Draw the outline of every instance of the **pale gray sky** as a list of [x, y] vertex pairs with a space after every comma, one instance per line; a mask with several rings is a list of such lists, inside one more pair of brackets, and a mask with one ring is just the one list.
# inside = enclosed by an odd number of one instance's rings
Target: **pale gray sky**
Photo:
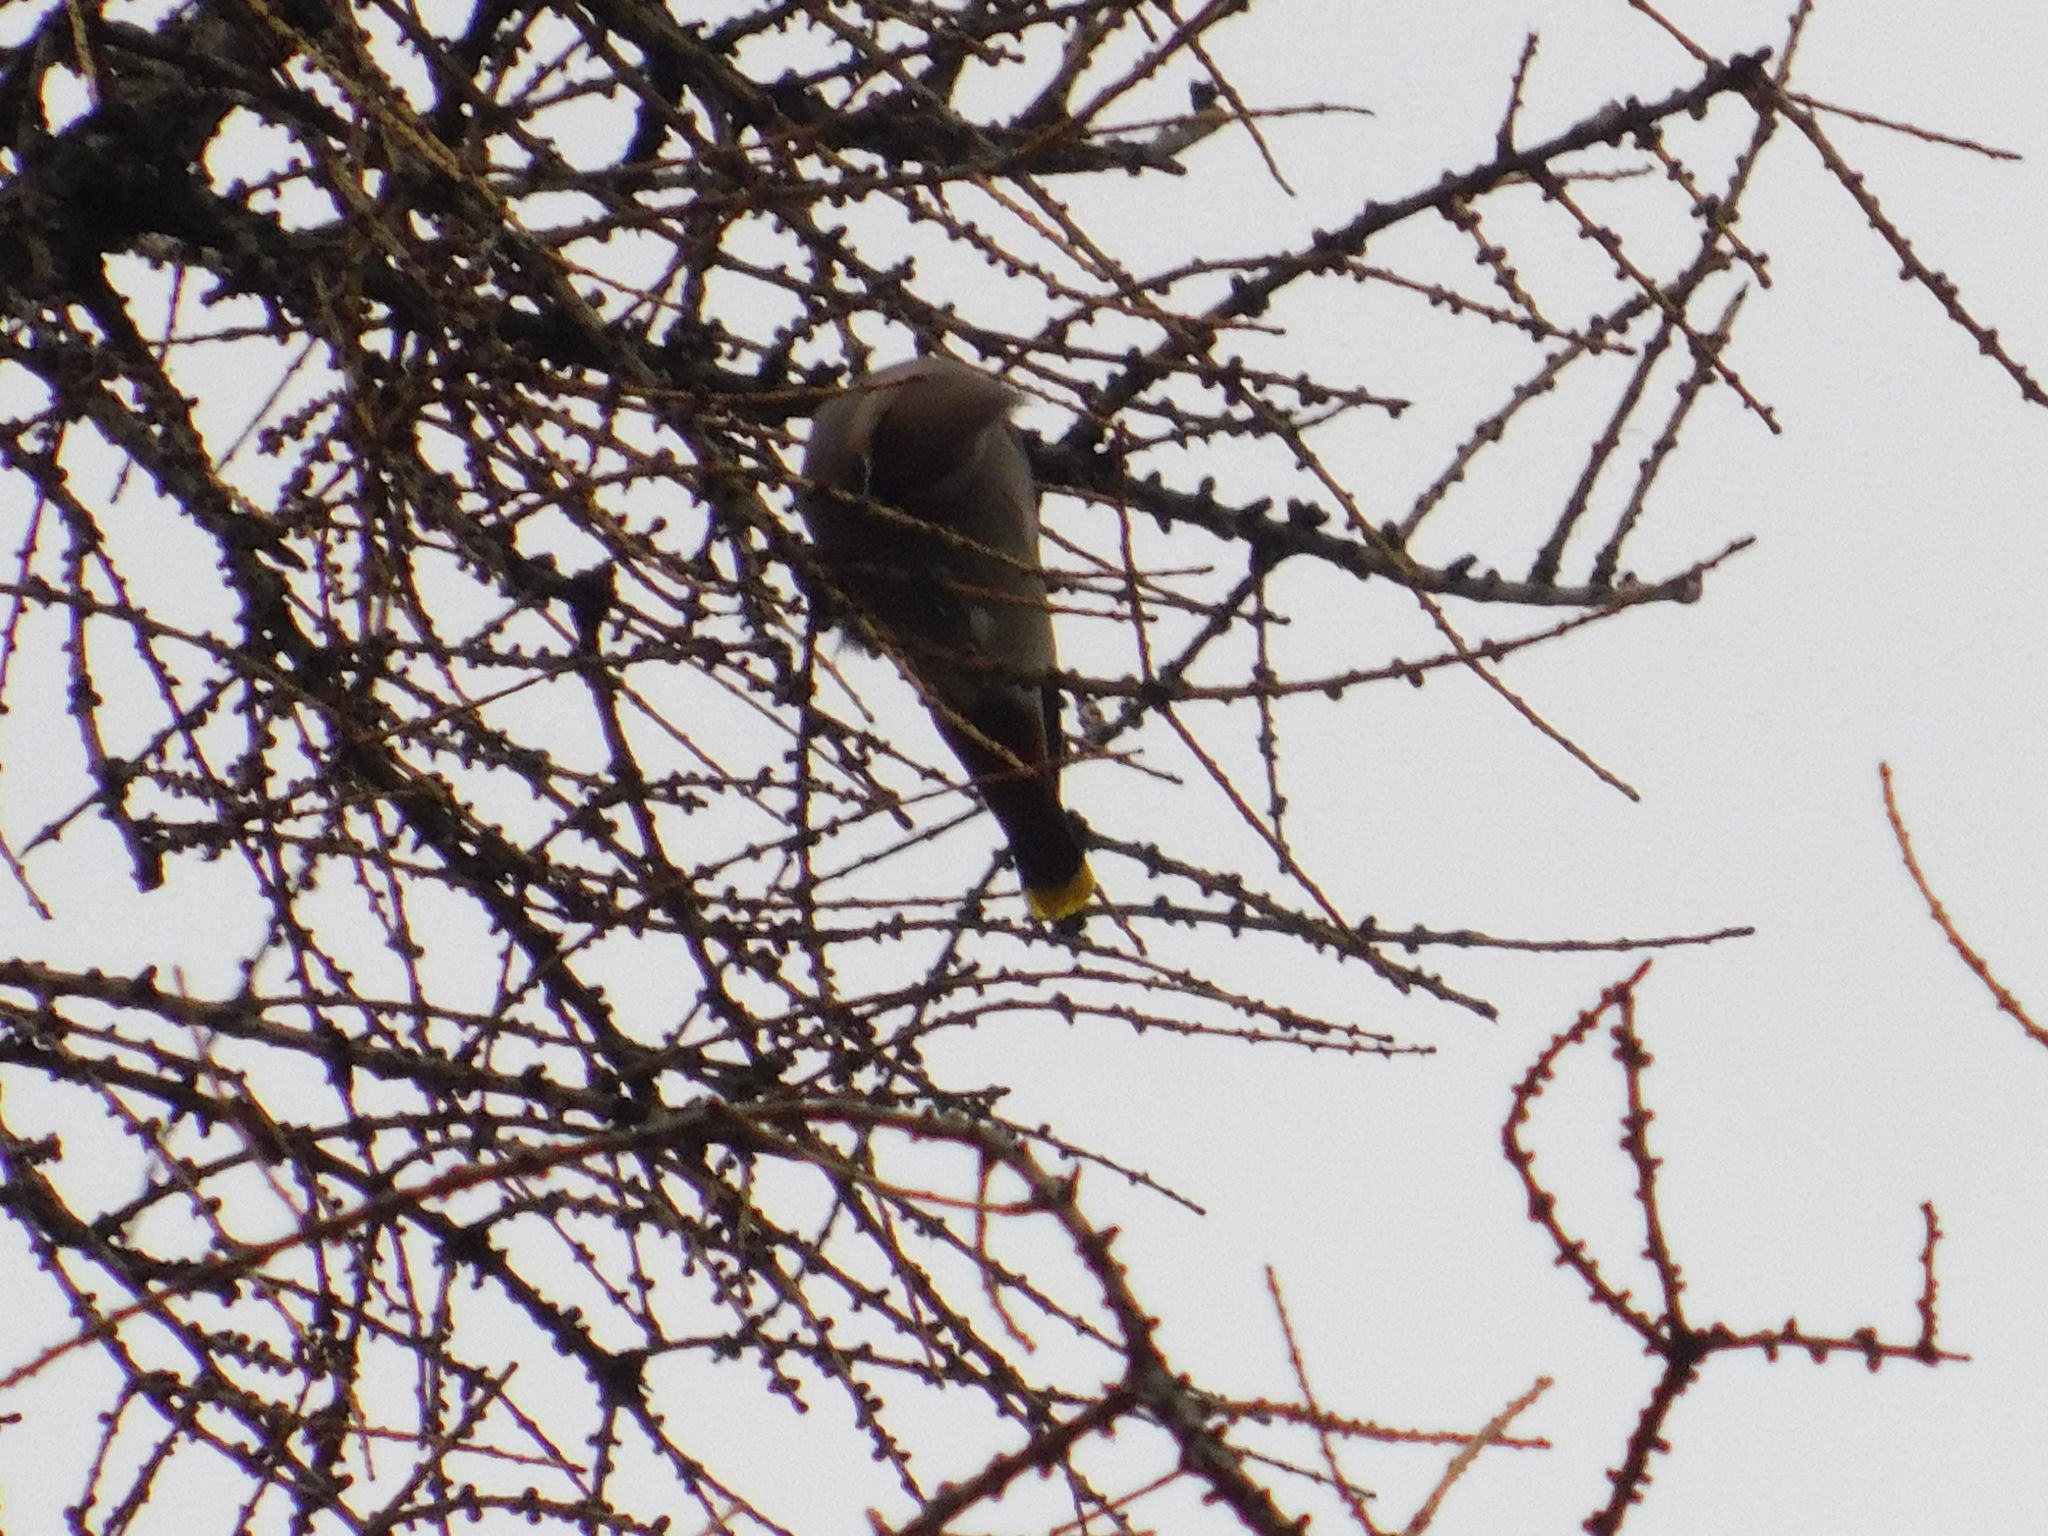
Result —
[[[1549, 719], [1645, 796], [1632, 806], [1458, 677], [1293, 710], [1295, 836], [1346, 913], [1535, 938], [1664, 933], [1755, 923], [1755, 939], [1661, 956], [1640, 994], [1670, 1221], [1697, 1319], [1915, 1335], [1921, 1200], [1940, 1207], [1943, 1343], [1974, 1361], [1938, 1369], [1719, 1359], [1681, 1405], [1635, 1533], [2036, 1531], [2048, 1502], [2048, 1053], [2026, 1042], [1946, 949], [1899, 865], [1879, 800], [1878, 761], [1890, 760], [1925, 862], [1959, 922], [2013, 989], [2048, 1013], [2048, 774], [2042, 773], [2048, 411], [2027, 404], [1897, 265], [1807, 148], [1780, 135], [1740, 230], [1777, 280], [1750, 300], [1729, 359], [1787, 427], [1774, 439], [1722, 389], [1708, 394], [1630, 564], [1655, 576], [1754, 532], [1759, 544], [1713, 575], [1701, 605], [1651, 610], [1502, 666]], [[1652, 1373], [1633, 1343], [1555, 1266], [1497, 1146], [1509, 1090], [1544, 1041], [1636, 962], [1608, 957], [1443, 957], [1452, 978], [1503, 1006], [1493, 1025], [1331, 970], [1321, 1005], [1438, 1048], [1432, 1057], [1349, 1061], [1022, 1022], [944, 1041], [958, 1079], [1011, 1084], [1008, 1112], [1139, 1166], [1205, 1205], [1207, 1218], [1087, 1176], [1177, 1365], [1244, 1395], [1291, 1391], [1262, 1269], [1277, 1268], [1326, 1407], [1397, 1426], [1473, 1428], [1545, 1374], [1558, 1385], [1518, 1426], [1556, 1449], [1489, 1455], [1443, 1509], [1441, 1533], [1570, 1532], [1598, 1505]], [[1487, 157], [1523, 34], [1541, 31], [1526, 132], [1565, 125], [1619, 94], [1658, 95], [1696, 68], [1624, 2], [1264, 0], [1216, 39], [1217, 60], [1252, 104], [1350, 103], [1376, 117], [1274, 123], [1270, 140], [1299, 197], [1279, 193], [1242, 135], [1224, 132], [1191, 152], [1192, 174], [1074, 188], [1077, 204], [1140, 271], [1204, 251], [1258, 250]], [[1809, 30], [1798, 83], [1815, 96], [2023, 152], [2009, 165], [1842, 122], [1831, 130], [1893, 216], [2017, 355], [2047, 377], [2048, 13], [2026, 4], [1836, 0]], [[1496, 388], [1424, 323], [1361, 307], [1287, 313], [1268, 353], [1419, 401], [1399, 425], [1358, 423], [1321, 444], [1385, 515], [1399, 512]], [[106, 888], [80, 857], [35, 866], [60, 921], [43, 926], [0, 884], [0, 946], [74, 963], [176, 956], [199, 988], [233, 984], [228, 874], [188, 869], [173, 897]], [[1638, 1238], [1616, 1141], [1618, 1077], [1600, 1046], [1574, 1058], [1533, 1133], [1567, 1213], [1613, 1273], [1629, 1273]], [[790, 1523], [853, 1536], [864, 1503], [901, 1513], [853, 1436], [821, 1457], [808, 1422], [756, 1401], [748, 1381], [673, 1410], [750, 1441], [763, 1468], [810, 1457], [810, 1477], [751, 1489]], [[1448, 548], [1545, 527], [1579, 442], [1561, 404], [1557, 444], [1472, 483], [1436, 534]], [[1144, 796], [1080, 770], [1071, 798], [1099, 826], [1197, 849], [1229, 835], [1201, 794]], [[1776, 42], [1785, 8], [1739, 0], [1670, 0], [1669, 15], [1717, 52]], [[0, 1432], [0, 1484], [8, 1510], [37, 1510], [37, 1457], [56, 1453], [65, 1408], [49, 1399], [41, 1430]], [[1380, 624], [1427, 637], [1393, 593], [1321, 586], [1334, 635]], [[1434, 1475], [1441, 1453], [1370, 1453], [1351, 1465], [1401, 1512]], [[1140, 1520], [1174, 1532], [1216, 1529], [1213, 1512]], [[65, 846], [104, 856], [112, 836], [87, 830]], [[1257, 478], [1256, 465], [1215, 466], [1226, 485]], [[14, 760], [7, 793], [33, 796]]]

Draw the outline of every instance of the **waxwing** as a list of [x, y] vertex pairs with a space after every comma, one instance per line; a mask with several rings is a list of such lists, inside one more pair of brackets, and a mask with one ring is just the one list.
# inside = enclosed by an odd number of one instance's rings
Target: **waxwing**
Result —
[[1008, 418], [1019, 396], [1006, 384], [953, 358], [929, 356], [893, 366], [856, 381], [817, 412], [806, 451], [799, 505], [831, 591], [855, 611], [852, 632], [893, 658], [918, 688], [942, 733], [1005, 833], [1033, 914], [1049, 922], [1082, 909], [1096, 888], [1075, 828], [1060, 802], [1059, 777], [1064, 750], [1051, 618], [1039, 558], [1038, 497], [1020, 436]]

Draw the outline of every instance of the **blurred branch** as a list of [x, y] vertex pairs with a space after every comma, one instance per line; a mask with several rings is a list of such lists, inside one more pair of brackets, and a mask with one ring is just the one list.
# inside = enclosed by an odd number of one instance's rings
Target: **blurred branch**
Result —
[[[1651, 968], [1648, 960], [1549, 1043], [1515, 1089], [1513, 1107], [1502, 1129], [1503, 1150], [1527, 1192], [1529, 1215], [1557, 1249], [1557, 1262], [1578, 1275], [1593, 1302], [1635, 1332], [1662, 1367], [1628, 1442], [1621, 1465], [1608, 1473], [1613, 1486], [1610, 1500], [1585, 1522], [1596, 1536], [1617, 1532], [1648, 1489], [1652, 1456], [1671, 1450], [1663, 1434], [1668, 1415], [1711, 1357], [1733, 1351], [1755, 1351], [1774, 1362], [1784, 1350], [1802, 1351], [1819, 1363], [1836, 1353], [1855, 1354], [1874, 1373], [1889, 1359], [1931, 1365], [1970, 1358], [1941, 1349], [1937, 1337], [1934, 1249], [1939, 1233], [1932, 1205], [1923, 1205], [1928, 1235], [1921, 1257], [1920, 1336], [1910, 1343], [1885, 1342], [1873, 1326], [1845, 1335], [1816, 1334], [1791, 1319], [1780, 1328], [1738, 1332], [1721, 1322], [1698, 1324], [1685, 1314], [1683, 1269], [1666, 1234], [1659, 1179], [1662, 1160], [1651, 1151], [1649, 1129], [1654, 1118], [1643, 1084], [1652, 1059], [1636, 1029], [1636, 990]], [[1569, 1051], [1587, 1041], [1604, 1023], [1614, 1044], [1613, 1058], [1621, 1066], [1625, 1099], [1620, 1146], [1631, 1164], [1643, 1227], [1640, 1252], [1655, 1274], [1658, 1286], [1655, 1313], [1605, 1275], [1587, 1240], [1573, 1235], [1558, 1214], [1558, 1198], [1535, 1175], [1536, 1154], [1524, 1139], [1536, 1106]]]
[[[1338, 226], [1163, 260], [1083, 189], [1166, 173], [1191, 201], [1239, 194], [1232, 156], [1286, 188], [1268, 122], [1346, 133], [1364, 107], [1260, 105], [1227, 77], [1218, 29], [1256, 24], [1244, 3], [730, 4], [715, 21], [629, 0], [443, 6], [196, 0], [145, 26], [83, 1], [44, 9], [0, 56], [0, 771], [8, 776], [0, 861], [47, 928], [125, 885], [194, 937], [160, 975], [111, 920], [59, 957], [33, 931], [0, 959], [0, 1207], [70, 1332], [6, 1379], [31, 1394], [83, 1352], [108, 1372], [68, 1477], [78, 1529], [117, 1531], [176, 1486], [182, 1528], [438, 1528], [501, 1513], [564, 1531], [783, 1533], [760, 1467], [666, 1404], [676, 1392], [831, 1404], [803, 1429], [883, 1478], [881, 1529], [935, 1533], [1043, 1495], [1019, 1520], [1131, 1529], [1131, 1509], [1174, 1489], [1245, 1530], [1296, 1533], [1283, 1498], [1373, 1528], [1339, 1448], [1454, 1447], [1416, 1533], [1472, 1462], [1529, 1399], [1474, 1432], [1390, 1431], [1322, 1405], [1294, 1348], [1299, 1404], [1244, 1398], [1178, 1373], [1079, 1171], [1179, 1199], [1139, 1167], [999, 1115], [1008, 1088], [976, 1077], [970, 1032], [1109, 1030], [1358, 1056], [1410, 1053], [1383, 1015], [1402, 996], [1495, 1017], [1468, 977], [1413, 962], [1422, 949], [1554, 954], [1716, 943], [1749, 931], [1526, 938], [1361, 914], [1375, 880], [1302, 830], [1410, 812], [1328, 764], [1347, 738], [1312, 712], [1464, 670], [1613, 783], [1502, 667], [1656, 603], [1691, 604], [1746, 537], [1641, 578], [1624, 568], [1686, 432], [1744, 385], [1727, 360], [1742, 295], [1769, 267], [1734, 229], [1775, 125], [1794, 122], [1916, 275], [2031, 394], [2039, 392], [1880, 214], [1787, 75], [1804, 8], [1779, 49], [1684, 64], [1689, 84], [1596, 108], [1539, 143], [1518, 134], [1538, 55], [1524, 49], [1488, 157], [1387, 196], [1360, 170]], [[1029, 922], [951, 760], [903, 720], [917, 700], [827, 633], [844, 615], [791, 511], [798, 423], [852, 373], [921, 348], [977, 362], [1026, 393], [1065, 665], [1107, 900], [1067, 931]], [[1919, 1344], [1689, 1325], [1657, 1220], [1637, 1044], [1628, 1044], [1629, 1147], [1667, 1302], [1650, 1318], [1545, 1214], [1595, 1298], [1667, 1359], [1616, 1497], [1639, 1490], [1657, 1422], [1708, 1352], [1745, 1347], [1936, 1359], [1931, 1210]], [[1386, 359], [1475, 340], [1469, 395], [1410, 400]], [[1356, 326], [1342, 369], [1305, 370], [1293, 338]], [[1599, 426], [1560, 445], [1535, 405], [1564, 392]]]
[[1935, 922], [1955, 952], [1983, 984], [2000, 1009], [2012, 1017], [2033, 1041], [2048, 1047], [2048, 1032], [2035, 1022], [2017, 997], [1998, 981], [1981, 955], [1966, 941], [1931, 886], [1921, 866], [1896, 799], [1892, 770], [1888, 763], [1880, 763], [1880, 777], [1888, 822], [1907, 870]]

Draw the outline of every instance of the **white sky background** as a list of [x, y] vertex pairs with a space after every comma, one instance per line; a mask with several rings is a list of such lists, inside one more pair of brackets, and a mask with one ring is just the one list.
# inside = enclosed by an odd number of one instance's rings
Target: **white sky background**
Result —
[[[1298, 836], [1346, 912], [1530, 936], [1662, 933], [1754, 922], [1756, 939], [1661, 957], [1640, 995], [1668, 1218], [1695, 1320], [1914, 1337], [1921, 1200], [1940, 1208], [1943, 1342], [1975, 1360], [1938, 1370], [1720, 1358], [1680, 1405], [1636, 1532], [2038, 1530], [2048, 1501], [2047, 1064], [1948, 951], [1900, 867], [1883, 815], [1876, 765], [1889, 759], [1931, 877], [2008, 985], [2048, 1007], [2048, 784], [2041, 781], [2043, 469], [2048, 423], [1898, 269], [1805, 145], [1779, 141], [1739, 230], [1770, 257], [1776, 288], [1751, 295], [1730, 360], [1788, 428], [1776, 439], [1714, 391], [1664, 480], [1631, 564], [1648, 577], [1751, 531], [1761, 544], [1710, 578], [1705, 602], [1639, 616], [1502, 669], [1555, 723], [1646, 796], [1629, 806], [1476, 689], [1448, 680], [1348, 701], [1320, 772], [1297, 771]], [[1542, 1374], [1558, 1384], [1518, 1428], [1551, 1437], [1553, 1452], [1491, 1455], [1445, 1506], [1442, 1532], [1568, 1532], [1601, 1504], [1653, 1365], [1556, 1267], [1497, 1144], [1510, 1089], [1542, 1043], [1633, 961], [1458, 958], [1445, 967], [1504, 1006], [1497, 1028], [1360, 989], [1359, 1014], [1439, 1046], [1432, 1058], [1351, 1063], [1077, 1032], [1055, 1052], [1023, 1030], [988, 1076], [1016, 1087], [1005, 1108], [1136, 1162], [1207, 1205], [1205, 1221], [1132, 1198], [1123, 1241], [1177, 1364], [1216, 1384], [1285, 1396], [1289, 1377], [1260, 1269], [1277, 1266], [1324, 1405], [1396, 1425], [1477, 1425]], [[1680, 52], [1618, 3], [1370, 5], [1281, 0], [1218, 36], [1218, 62], [1252, 103], [1367, 103], [1371, 122], [1269, 129], [1298, 202], [1274, 191], [1241, 138], [1202, 146], [1193, 160], [1232, 157], [1241, 181], [1191, 215], [1173, 182], [1102, 188], [1168, 249], [1190, 219], [1230, 222], [1213, 244], [1255, 249], [1277, 224], [1326, 225], [1486, 157], [1525, 31], [1543, 34], [1523, 134], [1533, 139], [1624, 93], [1649, 98], [1694, 75]], [[2027, 5], [1824, 4], [1800, 55], [1804, 91], [2026, 153], [2015, 167], [1840, 123], [1830, 131], [1919, 249], [2023, 360], [2048, 366], [2041, 260], [2048, 209], [2047, 16]], [[1627, 1276], [1639, 1238], [1617, 1154], [1619, 1078], [1598, 1046], [1575, 1061], [1534, 1132], [1551, 1182], [1612, 1275]], [[1667, 12], [1723, 56], [1779, 39], [1784, 7], [1713, 2]], [[1344, 356], [1394, 339], [1310, 323], [1287, 345], [1395, 394], [1428, 366]], [[1435, 1457], [1355, 1459], [1396, 1511]]]
[[[1925, 863], [1960, 924], [2014, 990], [2048, 1013], [2048, 785], [2040, 771], [2048, 411], [2030, 406], [1913, 285], [1806, 148], [1781, 131], [1740, 231], [1770, 257], [1776, 288], [1752, 295], [1729, 359], [1787, 426], [1777, 439], [1714, 390], [1664, 479], [1631, 564], [1649, 578], [1752, 532], [1761, 543], [1711, 577], [1701, 605], [1647, 611], [1502, 667], [1548, 718], [1645, 795], [1631, 806], [1461, 679], [1373, 691], [1295, 715], [1297, 833], [1348, 914], [1533, 937], [1639, 935], [1755, 923], [1756, 939], [1661, 957], [1640, 994], [1670, 1234], [1687, 1268], [1694, 1319], [1915, 1336], [1921, 1200], [1940, 1207], [1943, 1343], [1975, 1358], [1939, 1369], [1716, 1359], [1669, 1422], [1674, 1444], [1630, 1532], [2039, 1530], [2048, 1486], [2048, 1054], [2023, 1040], [1947, 950], [1898, 863], [1880, 803], [1876, 764], [1890, 760]], [[1433, 1057], [1351, 1061], [1082, 1030], [1038, 1022], [952, 1041], [954, 1077], [1012, 1085], [1006, 1112], [1143, 1167], [1209, 1208], [1205, 1220], [1088, 1177], [1176, 1365], [1221, 1390], [1287, 1396], [1291, 1387], [1262, 1272], [1277, 1267], [1324, 1406], [1390, 1424], [1470, 1429], [1545, 1374], [1558, 1385], [1518, 1426], [1556, 1450], [1490, 1454], [1444, 1508], [1440, 1532], [1571, 1532], [1597, 1506], [1653, 1373], [1630, 1339], [1556, 1267], [1497, 1145], [1509, 1089], [1547, 1038], [1636, 962], [1616, 957], [1429, 957], [1504, 1009], [1496, 1026], [1356, 980], [1355, 1017], [1438, 1047]], [[1205, 248], [1256, 250], [1486, 158], [1524, 32], [1542, 32], [1523, 137], [1564, 126], [1618, 94], [1658, 95], [1697, 70], [1621, 0], [1550, 4], [1268, 0], [1215, 37], [1218, 62], [1252, 104], [1363, 103], [1374, 119], [1273, 124], [1270, 138], [1300, 198], [1279, 194], [1235, 131], [1193, 150], [1194, 175], [1061, 189], [1166, 265], [1197, 221]], [[2029, 4], [1835, 0], [1808, 31], [1797, 83], [1810, 94], [2025, 152], [2006, 165], [1846, 123], [1830, 131], [1922, 253], [2039, 376], [2047, 376], [2048, 14]], [[1611, 1273], [1626, 1273], [1637, 1240], [1616, 1140], [1619, 1079], [1599, 1046], [1581, 1052], [1536, 1123], [1548, 1176]], [[123, 924], [165, 941], [204, 913], [177, 880], [156, 898], [64, 885], [52, 931], [0, 886], [0, 949], [73, 959]], [[1454, 432], [1475, 414], [1394, 333], [1359, 330], [1298, 315], [1285, 345], [1305, 366], [1419, 398], [1412, 431]], [[1782, 5], [1672, 0], [1671, 16], [1720, 54], [1777, 41]], [[857, 1461], [762, 1501], [791, 1524], [849, 1532], [861, 1528]], [[1073, 799], [1101, 827], [1203, 836], [1169, 798], [1127, 804], [1080, 773]], [[1353, 1458], [1397, 1512], [1435, 1470], [1437, 1453]], [[0, 1433], [0, 1483], [10, 1513], [37, 1507], [31, 1437]], [[1517, 492], [1495, 484], [1441, 515], [1448, 544]], [[1361, 427], [1353, 482], [1371, 491], [1373, 451], [1399, 455], [1398, 432]], [[817, 1426], [767, 1438], [780, 1455]]]

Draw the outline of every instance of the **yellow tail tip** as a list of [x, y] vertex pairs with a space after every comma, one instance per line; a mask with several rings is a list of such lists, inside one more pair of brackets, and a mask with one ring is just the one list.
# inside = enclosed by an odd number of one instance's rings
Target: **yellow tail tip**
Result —
[[1025, 894], [1028, 906], [1035, 917], [1044, 922], [1057, 922], [1081, 910], [1095, 894], [1097, 887], [1092, 871], [1084, 861], [1077, 873], [1063, 885], [1048, 889], [1027, 888]]

